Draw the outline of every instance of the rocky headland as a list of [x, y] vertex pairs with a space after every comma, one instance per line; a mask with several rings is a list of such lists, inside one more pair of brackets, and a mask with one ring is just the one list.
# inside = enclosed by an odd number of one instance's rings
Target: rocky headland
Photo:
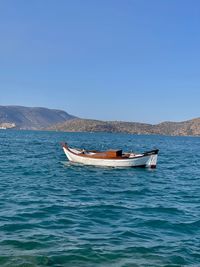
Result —
[[0, 106], [0, 127], [5, 128], [11, 128], [27, 130], [40, 130], [51, 126], [55, 124], [64, 122], [68, 120], [76, 118], [74, 117], [76, 116], [71, 115], [64, 111], [60, 110], [51, 109], [40, 107], [35, 107], [13, 106]]
[[53, 130], [71, 132], [114, 132], [118, 133], [141, 134], [154, 134], [178, 136], [200, 136], [200, 118], [190, 120], [181, 122], [163, 122], [155, 125], [151, 124], [131, 122], [115, 121], [101, 121], [97, 120], [79, 119], [75, 119], [66, 121], [66, 122], [49, 127], [48, 130]]
[[85, 119], [81, 119], [69, 114], [63, 110], [51, 109], [40, 107], [7, 106], [0, 106], [0, 129], [11, 129], [34, 130], [48, 130], [53, 131], [76, 132], [108, 132], [117, 133], [142, 134], [147, 134], [145, 135], [154, 134], [164, 135], [181, 136], [200, 136], [200, 118], [198, 118], [181, 122], [164, 122], [157, 124], [152, 124], [135, 122], [113, 121], [105, 121]]

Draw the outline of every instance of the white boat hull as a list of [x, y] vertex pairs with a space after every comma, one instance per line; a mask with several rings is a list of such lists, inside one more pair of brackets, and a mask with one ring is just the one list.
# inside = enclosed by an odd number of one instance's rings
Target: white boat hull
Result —
[[136, 155], [131, 158], [121, 159], [102, 159], [96, 158], [84, 157], [80, 155], [80, 151], [74, 149], [70, 149], [64, 146], [63, 145], [63, 149], [69, 161], [79, 163], [86, 165], [102, 166], [115, 167], [144, 167], [155, 168], [157, 163], [157, 154], [147, 154], [149, 153], [140, 154]]

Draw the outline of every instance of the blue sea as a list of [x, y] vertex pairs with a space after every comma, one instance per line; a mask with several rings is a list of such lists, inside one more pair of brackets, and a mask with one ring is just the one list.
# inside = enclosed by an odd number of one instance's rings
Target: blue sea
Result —
[[[13, 267], [57, 266], [82, 267], [158, 267], [200, 266], [200, 137], [177, 137], [98, 133], [72, 133], [0, 130], [0, 266]], [[118, 148], [128, 151], [144, 151], [156, 148], [160, 149], [157, 169], [128, 168], [124, 169], [96, 167], [71, 164], [67, 161], [60, 145], [61, 141], [67, 141], [71, 146], [89, 149], [101, 149]]]

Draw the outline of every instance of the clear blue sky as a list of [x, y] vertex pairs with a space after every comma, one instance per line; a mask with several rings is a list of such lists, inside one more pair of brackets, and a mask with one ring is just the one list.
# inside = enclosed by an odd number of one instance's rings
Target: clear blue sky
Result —
[[114, 120], [137, 121], [155, 123], [167, 120], [180, 121], [200, 116], [200, 0], [194, 0], [35, 0], [0, 0], [0, 105], [10, 105], [41, 106], [52, 108], [63, 109], [76, 116], [106, 120]]

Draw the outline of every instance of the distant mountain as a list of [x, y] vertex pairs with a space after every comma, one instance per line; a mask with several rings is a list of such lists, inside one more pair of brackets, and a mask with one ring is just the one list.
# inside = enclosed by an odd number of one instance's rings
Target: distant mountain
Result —
[[49, 127], [48, 130], [54, 130], [70, 132], [117, 132], [121, 133], [142, 134], [152, 134], [171, 135], [175, 135], [188, 136], [186, 135], [200, 136], [200, 118], [196, 118], [198, 119], [194, 119], [182, 122], [164, 122], [156, 125], [141, 123], [130, 122], [112, 121], [103, 121], [95, 120], [77, 119], [68, 121]]
[[26, 129], [30, 129], [37, 130], [49, 127], [58, 123], [61, 123], [71, 119], [75, 119], [75, 116], [73, 116], [64, 111], [39, 107], [33, 107], [13, 106], [0, 106], [0, 127], [4, 128], [6, 124], [7, 125], [11, 125], [7, 128]]
[[163, 135], [200, 136], [200, 118], [190, 120], [181, 122], [163, 122], [155, 125], [151, 124], [143, 123], [130, 122], [116, 121], [103, 121], [97, 120], [81, 119], [69, 114], [65, 111], [38, 107], [9, 106], [8, 106], [0, 106], [0, 129], [11, 128], [19, 129], [42, 130], [51, 130], [71, 132], [116, 132], [120, 133], [141, 134], [159, 134]]
[[172, 135], [191, 136], [200, 136], [200, 118], [196, 118], [194, 119], [193, 119], [181, 122], [165, 122], [155, 125], [155, 132], [166, 135]]
[[125, 122], [115, 121], [102, 121], [98, 120], [80, 119], [74, 119], [76, 120], [67, 121], [63, 123], [59, 124], [49, 127], [49, 130], [55, 130], [74, 132], [116, 132], [137, 133], [146, 133], [144, 134], [152, 133], [153, 129], [152, 125], [148, 124], [140, 123]]

